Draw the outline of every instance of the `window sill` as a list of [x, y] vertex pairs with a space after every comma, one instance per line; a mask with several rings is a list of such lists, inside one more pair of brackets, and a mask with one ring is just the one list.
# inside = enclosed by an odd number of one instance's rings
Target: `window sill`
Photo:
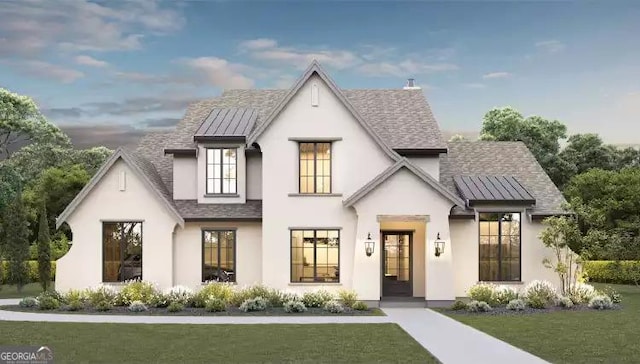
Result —
[[204, 197], [207, 198], [237, 198], [241, 196], [238, 194], [205, 194]]
[[341, 197], [344, 196], [340, 193], [310, 193], [306, 194], [300, 193], [289, 193], [288, 196], [291, 197]]
[[121, 287], [124, 286], [130, 282], [102, 282], [101, 284], [105, 286]]
[[292, 286], [342, 286], [342, 283], [338, 282], [291, 282], [287, 285]]
[[479, 281], [476, 283], [488, 283], [498, 285], [522, 285], [525, 283], [521, 281]]

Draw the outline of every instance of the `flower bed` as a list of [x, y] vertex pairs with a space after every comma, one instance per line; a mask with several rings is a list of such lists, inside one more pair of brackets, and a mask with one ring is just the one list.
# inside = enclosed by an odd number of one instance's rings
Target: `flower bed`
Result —
[[112, 286], [102, 285], [84, 290], [74, 290], [64, 293], [49, 291], [38, 296], [25, 298], [16, 306], [6, 306], [2, 309], [30, 312], [48, 312], [98, 314], [155, 315], [227, 316], [234, 315], [270, 316], [277, 315], [381, 315], [381, 310], [368, 308], [366, 304], [358, 300], [354, 291], [340, 291], [336, 294], [323, 290], [308, 292], [302, 295], [290, 292], [284, 292], [259, 285], [240, 288], [226, 283], [209, 283], [196, 292], [187, 287], [178, 286], [162, 291], [150, 282], [138, 281], [129, 281], [119, 290], [115, 290]]
[[480, 283], [470, 288], [468, 292], [470, 301], [456, 301], [447, 311], [458, 314], [475, 315], [479, 314], [486, 315], [513, 315], [541, 313], [559, 311], [602, 310], [621, 309], [621, 296], [614, 290], [609, 287], [601, 291], [596, 290], [593, 286], [586, 284], [577, 284], [568, 292], [564, 295], [560, 294], [550, 282], [544, 281], [533, 281], [520, 291], [507, 286], [498, 286], [486, 283]]

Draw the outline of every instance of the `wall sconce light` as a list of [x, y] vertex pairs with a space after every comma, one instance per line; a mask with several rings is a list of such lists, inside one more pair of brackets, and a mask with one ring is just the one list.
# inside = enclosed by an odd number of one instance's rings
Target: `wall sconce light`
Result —
[[445, 241], [441, 240], [439, 232], [438, 232], [436, 240], [434, 241], [435, 249], [435, 256], [438, 257], [443, 254], [444, 254], [445, 245]]
[[364, 243], [365, 245], [365, 252], [368, 258], [369, 257], [374, 253], [375, 244], [375, 241], [373, 241], [370, 235], [370, 233], [369, 232], [367, 238]]

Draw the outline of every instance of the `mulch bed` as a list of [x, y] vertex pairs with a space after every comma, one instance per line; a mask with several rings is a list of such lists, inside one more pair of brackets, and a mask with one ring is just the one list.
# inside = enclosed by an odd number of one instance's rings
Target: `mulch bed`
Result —
[[[492, 307], [492, 310], [488, 312], [472, 312], [465, 310], [454, 310], [447, 308], [440, 310], [448, 314], [465, 315], [485, 315], [489, 316], [496, 315], [519, 315], [542, 314], [561, 311], [566, 312], [593, 311], [600, 311], [588, 307], [587, 305], [576, 305], [571, 308], [566, 308], [555, 306], [543, 309], [538, 309], [527, 307], [521, 311], [509, 310], [504, 306]], [[611, 310], [617, 310], [623, 307], [619, 304], [615, 304]], [[603, 311], [611, 311], [609, 310], [600, 310]]]

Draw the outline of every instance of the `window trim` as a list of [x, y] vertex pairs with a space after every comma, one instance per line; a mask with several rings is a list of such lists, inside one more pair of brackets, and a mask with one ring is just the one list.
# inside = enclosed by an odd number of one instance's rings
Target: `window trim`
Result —
[[[312, 139], [314, 140], [299, 141], [298, 144], [298, 195], [331, 195], [333, 192], [333, 157], [332, 153], [333, 147], [333, 141], [324, 140]], [[301, 187], [301, 177], [302, 179], [301, 170], [301, 155], [302, 157], [301, 146], [303, 144], [313, 144], [313, 163], [314, 168], [313, 183], [313, 192], [302, 192]], [[325, 192], [317, 192], [317, 148], [318, 144], [329, 144], [329, 191]]]
[[[478, 211], [478, 279], [479, 282], [498, 282], [515, 283], [522, 282], [522, 222], [523, 224], [522, 215], [523, 215], [521, 211]], [[519, 243], [519, 279], [515, 280], [507, 280], [503, 279], [501, 270], [502, 262], [502, 252], [500, 247], [502, 246], [502, 226], [501, 221], [499, 221], [498, 228], [498, 240], [499, 244], [498, 255], [498, 280], [480, 280], [481, 272], [481, 253], [480, 249], [481, 225], [482, 221], [480, 217], [481, 214], [498, 214], [502, 215], [507, 214], [517, 214], [520, 216], [518, 229]]]
[[[206, 147], [205, 150], [205, 196], [232, 197], [238, 197], [238, 177], [239, 173], [238, 166], [238, 147]], [[235, 163], [234, 165], [236, 173], [236, 177], [234, 178], [235, 186], [235, 192], [224, 192], [224, 180], [223, 175], [224, 165], [223, 161], [224, 153], [223, 151], [221, 157], [220, 172], [220, 193], [217, 193], [208, 191], [208, 182], [210, 179], [215, 180], [214, 176], [210, 178], [209, 174], [209, 170], [208, 166], [210, 165], [208, 156], [209, 156], [208, 150], [220, 150], [224, 151], [225, 150], [235, 150]], [[211, 165], [215, 165], [215, 163], [211, 163]], [[215, 182], [214, 184], [214, 191], [215, 189]], [[215, 162], [215, 155], [214, 160]]]
[[[214, 232], [218, 233], [223, 232], [233, 232], [233, 264], [234, 280], [230, 283], [237, 283], [237, 228], [202, 228], [201, 231], [201, 283], [208, 282], [203, 279], [205, 264], [205, 232]], [[220, 244], [218, 244], [218, 275], [220, 270]]]
[[[143, 220], [124, 220], [126, 221], [118, 220], [119, 221], [111, 220], [101, 220], [101, 254], [102, 276], [102, 283], [109, 284], [116, 284], [125, 282], [125, 280], [117, 281], [105, 281], [105, 235], [104, 237], [105, 230], [105, 224], [140, 224], [141, 246], [142, 252], [140, 261], [141, 269], [140, 280], [143, 280], [144, 272], [144, 247], [143, 249], [144, 241], [144, 225]], [[122, 268], [124, 261], [123, 249], [122, 242], [124, 237], [123, 234], [120, 238], [120, 262]]]
[[[325, 284], [337, 284], [341, 283], [341, 276], [340, 272], [341, 266], [341, 232], [342, 228], [320, 228], [289, 228], [290, 235], [289, 236], [289, 247], [290, 259], [289, 263], [290, 269], [290, 284], [310, 285]], [[294, 231], [306, 231], [312, 230], [314, 233], [314, 277], [313, 281], [293, 281], [293, 251], [292, 240]], [[317, 255], [317, 230], [334, 231], [338, 232], [338, 273], [339, 271], [338, 279], [334, 281], [326, 281], [318, 280], [317, 273], [317, 263], [316, 259]], [[303, 234], [303, 240], [304, 238], [304, 232]]]

